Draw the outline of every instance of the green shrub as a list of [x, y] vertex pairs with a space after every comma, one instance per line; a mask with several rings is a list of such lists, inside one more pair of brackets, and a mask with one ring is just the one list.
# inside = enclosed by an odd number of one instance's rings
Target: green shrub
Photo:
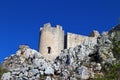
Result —
[[120, 41], [116, 41], [116, 39], [113, 39], [113, 54], [116, 59], [120, 59]]
[[3, 74], [4, 73], [9, 72], [5, 69], [0, 65], [0, 80]]
[[[114, 65], [113, 65], [109, 63], [107, 63], [103, 66], [102, 67], [102, 72], [104, 73], [104, 77], [102, 78], [97, 78], [93, 80], [120, 80], [119, 75], [120, 77], [120, 61], [118, 64]], [[106, 66], [106, 67], [105, 68], [105, 66]]]

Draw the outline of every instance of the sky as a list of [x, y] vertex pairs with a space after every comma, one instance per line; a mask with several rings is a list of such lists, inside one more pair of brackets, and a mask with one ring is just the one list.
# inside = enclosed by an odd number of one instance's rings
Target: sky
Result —
[[58, 24], [62, 26], [65, 32], [70, 32], [83, 35], [89, 35], [92, 30], [98, 30], [101, 34], [103, 31], [107, 31], [109, 30], [113, 27], [117, 25], [120, 21], [117, 19], [120, 18], [120, 0], [0, 0], [0, 62], [2, 62], [3, 61], [5, 57], [12, 55], [10, 54], [15, 54], [21, 44], [25, 44], [29, 45], [32, 49], [38, 50], [38, 44], [40, 27], [44, 26], [42, 25], [49, 22], [50, 22], [52, 26], [54, 26]]

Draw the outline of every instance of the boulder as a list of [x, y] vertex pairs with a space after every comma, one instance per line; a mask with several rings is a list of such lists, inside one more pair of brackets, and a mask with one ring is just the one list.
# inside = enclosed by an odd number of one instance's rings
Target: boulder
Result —
[[52, 67], [48, 66], [47, 66], [45, 70], [45, 74], [49, 75], [53, 74], [52, 75], [54, 74], [54, 69]]
[[78, 68], [78, 74], [79, 74], [81, 79], [89, 79], [90, 77], [90, 73], [88, 69], [86, 68], [88, 67], [82, 66]]
[[4, 73], [2, 76], [1, 80], [10, 80], [14, 78], [11, 77], [11, 73], [9, 71], [8, 73]]

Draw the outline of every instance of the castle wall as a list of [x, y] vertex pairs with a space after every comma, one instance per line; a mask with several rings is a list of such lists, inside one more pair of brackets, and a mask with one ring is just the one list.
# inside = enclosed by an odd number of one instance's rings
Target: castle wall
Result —
[[84, 41], [91, 40], [97, 41], [96, 37], [90, 37], [76, 34], [72, 33], [67, 33], [67, 49], [71, 47], [76, 47], [78, 45], [82, 44]]
[[63, 31], [61, 26], [57, 25], [56, 27], [51, 27], [50, 23], [46, 23], [48, 24], [45, 24], [43, 28], [40, 29], [41, 33], [40, 34], [40, 38], [39, 51], [45, 58], [52, 61], [53, 60], [62, 52], [60, 51], [64, 49], [64, 31]]

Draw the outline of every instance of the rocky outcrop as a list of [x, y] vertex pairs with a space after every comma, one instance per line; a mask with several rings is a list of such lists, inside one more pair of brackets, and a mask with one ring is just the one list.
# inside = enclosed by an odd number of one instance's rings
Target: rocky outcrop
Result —
[[[5, 80], [84, 80], [98, 78], [102, 78], [105, 76], [105, 72], [103, 70], [104, 68], [107, 72], [109, 65], [113, 65], [118, 63], [120, 61], [115, 59], [118, 58], [119, 59], [118, 55], [120, 47], [119, 48], [120, 43], [119, 36], [119, 26], [118, 28], [114, 28], [108, 32], [103, 32], [101, 35], [97, 32], [95, 30], [91, 36], [92, 37], [97, 37], [95, 38], [90, 38], [86, 40], [80, 45], [73, 48], [66, 49], [62, 50], [59, 56], [52, 62], [49, 61], [44, 58], [41, 54], [25, 45], [21, 45], [16, 53], [16, 54], [9, 56], [11, 57], [6, 58], [4, 62], [3, 63], [3, 67], [9, 70], [9, 72], [3, 74], [2, 78], [0, 79]], [[116, 31], [117, 29], [117, 33]], [[117, 53], [117, 57], [116, 56]]]
[[[85, 79], [94, 78], [94, 73], [95, 75], [94, 71], [100, 71], [101, 69], [100, 62], [99, 65], [99, 70], [98, 67], [98, 62], [97, 64], [94, 60], [94, 64], [91, 62], [92, 56], [89, 55], [94, 55], [96, 53], [97, 49], [97, 41], [94, 39], [91, 39], [84, 41], [83, 44], [80, 45], [75, 47], [76, 48], [71, 48], [63, 50], [61, 54], [56, 58], [55, 63], [58, 63], [56, 64], [60, 65], [60, 70], [63, 70], [62, 73], [65, 73], [65, 69], [67, 73], [66, 74], [66, 78], [65, 76], [63, 80], [65, 80], [71, 78], [71, 76], [74, 76], [77, 80], [81, 79]], [[59, 69], [58, 72], [56, 73], [59, 73]]]
[[[86, 79], [95, 78], [97, 74], [98, 75], [103, 76], [103, 74], [101, 71], [101, 62], [104, 61], [108, 61], [109, 63], [109, 58], [111, 59], [113, 58], [114, 60], [114, 57], [111, 52], [111, 54], [107, 52], [109, 48], [111, 50], [110, 45], [111, 47], [111, 41], [108, 39], [107, 34], [108, 33], [104, 33], [100, 36], [99, 36], [98, 40], [94, 38], [90, 38], [89, 40], [85, 40], [81, 45], [74, 47], [76, 48], [71, 48], [63, 50], [53, 63], [49, 61], [46, 60], [41, 54], [25, 45], [21, 45], [15, 55], [13, 55], [5, 59], [4, 63], [3, 61], [3, 66], [9, 70], [9, 72], [4, 74], [3, 73], [2, 80], [7, 80], [5, 79], [12, 80], [19, 80], [17, 79], [24, 80], [31, 80], [35, 79], [36, 80], [43, 79], [50, 80], [54, 79], [56, 80], [58, 79], [63, 80], [74, 79], [72, 80]], [[107, 51], [105, 52], [103, 53], [103, 51]], [[104, 56], [102, 55], [104, 54]], [[105, 58], [103, 57], [105, 56]]]
[[7, 58], [3, 64], [3, 66], [7, 68], [10, 72], [3, 74], [3, 75], [1, 79], [4, 80], [38, 80], [44, 75], [52, 75], [54, 74], [54, 70], [53, 67], [50, 62], [47, 61], [41, 54], [36, 51], [32, 49], [31, 49], [27, 46], [22, 45], [22, 46], [19, 47], [19, 49], [16, 54], [11, 56]]
[[[63, 80], [72, 79], [77, 79], [75, 80], [81, 79], [85, 79], [94, 78], [94, 71], [98, 70], [98, 71], [102, 70], [99, 68], [99, 70], [96, 62], [94, 64], [90, 62], [91, 57], [88, 56], [91, 55], [95, 53], [96, 51], [97, 41], [92, 39], [89, 40], [85, 40], [83, 44], [75, 47], [76, 48], [71, 48], [63, 50], [59, 56], [55, 59], [54, 63], [52, 63], [46, 60], [41, 54], [34, 50], [29, 48], [29, 47], [24, 45], [20, 46], [18, 52], [17, 50], [16, 54], [9, 57], [3, 62], [3, 64], [10, 72], [3, 74], [2, 79], [3, 80], [5, 80], [7, 78], [9, 80], [9, 79], [14, 80], [14, 79], [16, 80], [20, 79], [21, 80], [36, 79], [34, 80], [44, 79], [48, 80], [51, 79], [55, 79], [55, 80], [59, 79]], [[11, 64], [8, 63], [11, 62]], [[90, 67], [91, 66], [93, 67]], [[8, 76], [10, 77], [7, 77]]]

